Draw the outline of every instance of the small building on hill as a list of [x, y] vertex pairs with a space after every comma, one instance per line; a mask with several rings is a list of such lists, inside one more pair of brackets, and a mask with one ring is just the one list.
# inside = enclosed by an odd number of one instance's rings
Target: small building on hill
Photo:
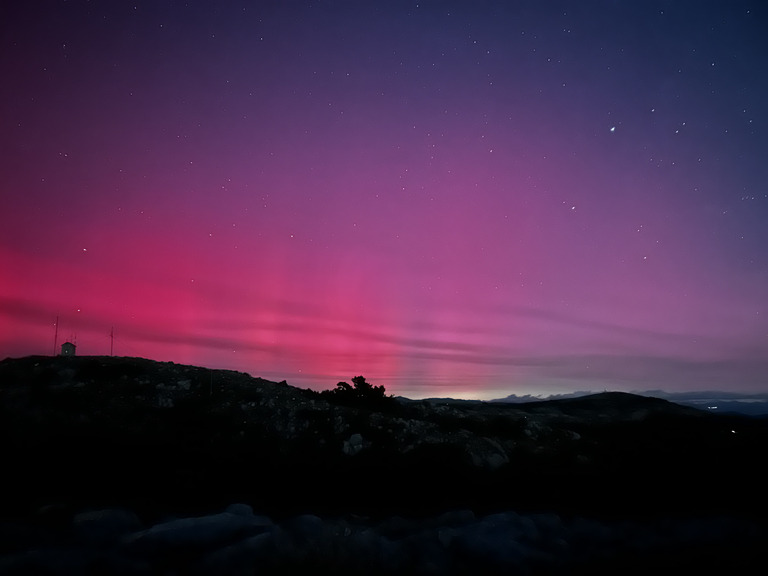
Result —
[[61, 347], [61, 356], [75, 356], [76, 352], [76, 345], [70, 342], [64, 342]]

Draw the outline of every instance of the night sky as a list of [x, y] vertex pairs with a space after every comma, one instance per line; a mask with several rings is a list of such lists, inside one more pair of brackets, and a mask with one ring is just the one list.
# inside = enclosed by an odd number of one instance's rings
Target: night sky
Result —
[[3, 2], [0, 15], [0, 357], [53, 353], [57, 316], [59, 344], [73, 338], [81, 355], [109, 355], [114, 327], [114, 354], [243, 371], [302, 387], [326, 389], [357, 374], [397, 395], [479, 398], [592, 390], [693, 390], [768, 391], [768, 6], [762, 1], [411, 2], [95, 1]]

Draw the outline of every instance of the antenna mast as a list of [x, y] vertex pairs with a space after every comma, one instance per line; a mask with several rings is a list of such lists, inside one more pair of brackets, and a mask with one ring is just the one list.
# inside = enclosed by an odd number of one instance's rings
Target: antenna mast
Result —
[[111, 342], [110, 347], [110, 356], [113, 356], [114, 335], [114, 328], [112, 325], [110, 335]]
[[55, 334], [53, 352], [53, 356], [56, 356], [57, 352], [57, 348], [58, 330], [59, 317], [57, 315], [55, 325]]

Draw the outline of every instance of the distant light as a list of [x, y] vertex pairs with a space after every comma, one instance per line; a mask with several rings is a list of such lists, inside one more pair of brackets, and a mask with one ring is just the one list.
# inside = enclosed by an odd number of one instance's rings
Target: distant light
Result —
[[613, 132], [611, 133], [615, 132], [616, 128], [615, 126], [614, 126], [610, 128], [610, 132]]

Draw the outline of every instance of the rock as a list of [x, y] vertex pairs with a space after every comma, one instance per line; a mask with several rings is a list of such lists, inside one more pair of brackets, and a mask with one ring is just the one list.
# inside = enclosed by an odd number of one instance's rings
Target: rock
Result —
[[490, 438], [483, 437], [467, 446], [467, 450], [471, 459], [472, 463], [475, 467], [482, 468], [492, 471], [496, 470], [509, 463], [509, 458], [501, 445], [496, 441]]
[[56, 547], [34, 549], [17, 554], [0, 557], [0, 574], [15, 576], [41, 574], [52, 576], [86, 573], [88, 567], [94, 560], [96, 553], [92, 550], [58, 546]]
[[218, 514], [201, 517], [183, 518], [158, 524], [146, 530], [133, 534], [126, 539], [126, 544], [131, 547], [152, 552], [162, 548], [177, 548], [194, 547], [211, 548], [225, 545], [234, 541], [263, 532], [272, 526], [272, 522], [264, 517], [242, 515], [225, 512]]
[[382, 536], [374, 530], [370, 529], [360, 531], [345, 539], [345, 565], [350, 572], [364, 574], [370, 572], [373, 566], [379, 574], [396, 574], [401, 572], [407, 560], [405, 547], [402, 541], [394, 541]]
[[328, 536], [329, 529], [328, 524], [319, 517], [311, 514], [304, 514], [292, 518], [286, 521], [283, 526], [299, 543], [305, 543]]
[[343, 453], [348, 456], [352, 456], [356, 455], [362, 451], [364, 447], [364, 440], [362, 435], [356, 433], [351, 435], [348, 440], [344, 441], [342, 449]]
[[106, 545], [118, 542], [124, 536], [138, 531], [143, 527], [135, 513], [120, 509], [105, 509], [85, 512], [74, 515], [72, 521], [73, 536], [81, 543], [86, 544]]
[[199, 573], [204, 574], [241, 576], [252, 575], [257, 572], [257, 568], [263, 566], [275, 554], [275, 545], [272, 533], [263, 533], [245, 539], [224, 547], [216, 549], [208, 554], [202, 559]]
[[451, 544], [456, 553], [466, 564], [476, 566], [482, 570], [516, 572], [524, 565], [524, 561], [530, 550], [529, 545], [524, 545], [521, 541], [521, 537], [525, 530], [520, 524], [520, 517], [515, 513], [493, 514], [472, 525], [466, 527], [453, 537]]
[[172, 397], [167, 397], [159, 396], [157, 399], [157, 406], [161, 408], [174, 408], [174, 401]]
[[250, 505], [242, 503], [235, 503], [228, 506], [225, 510], [225, 512], [239, 516], [250, 517], [254, 515], [252, 507]]

